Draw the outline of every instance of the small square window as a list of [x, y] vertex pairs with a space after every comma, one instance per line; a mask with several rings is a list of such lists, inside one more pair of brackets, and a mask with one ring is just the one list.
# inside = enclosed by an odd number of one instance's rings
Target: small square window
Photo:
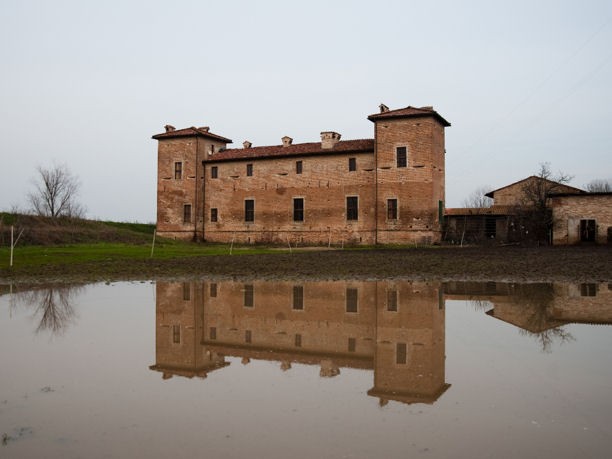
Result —
[[397, 147], [396, 150], [397, 167], [399, 168], [403, 168], [407, 167], [407, 147], [403, 146], [404, 147]]
[[174, 170], [174, 178], [178, 180], [182, 179], [182, 162], [175, 162], [174, 165], [175, 169]]
[[296, 174], [302, 174], [303, 166], [303, 165], [302, 161], [296, 161]]
[[357, 169], [357, 167], [356, 158], [349, 158], [349, 171], [356, 171]]
[[253, 164], [247, 164], [246, 167], [246, 175], [248, 176], [252, 176], [253, 174]]
[[218, 167], [216, 166], [212, 166], [211, 169], [211, 178], [215, 179], [218, 178]]
[[211, 208], [210, 221], [213, 222], [217, 222], [218, 220], [218, 209], [216, 208]]

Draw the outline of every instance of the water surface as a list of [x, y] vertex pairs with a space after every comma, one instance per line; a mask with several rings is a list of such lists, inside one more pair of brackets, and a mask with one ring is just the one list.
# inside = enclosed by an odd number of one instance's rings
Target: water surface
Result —
[[608, 284], [536, 284], [338, 281], [334, 282], [201, 282], [128, 283], [39, 287], [30, 290], [0, 285], [0, 457], [9, 457], [333, 457], [539, 457], [607, 457], [612, 429], [612, 356], [612, 290]]

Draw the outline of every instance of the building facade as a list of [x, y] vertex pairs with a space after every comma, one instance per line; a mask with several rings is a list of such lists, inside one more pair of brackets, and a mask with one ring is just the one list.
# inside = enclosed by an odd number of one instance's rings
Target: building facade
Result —
[[550, 195], [553, 218], [553, 245], [564, 245], [584, 243], [612, 244], [612, 192], [597, 192], [595, 193], [562, 193]]
[[167, 124], [166, 132], [152, 136], [158, 144], [157, 232], [160, 236], [181, 239], [203, 240], [211, 242], [317, 244], [435, 243], [441, 240], [445, 190], [445, 155], [444, 128], [451, 125], [431, 107], [408, 107], [391, 111], [382, 104], [379, 112], [368, 117], [374, 124], [374, 139], [343, 140], [338, 132], [326, 131], [321, 133], [321, 142], [294, 144], [290, 137], [283, 137], [280, 145], [256, 147], [246, 140], [241, 148], [227, 148], [231, 140], [213, 133], [206, 127], [194, 127], [177, 130]]

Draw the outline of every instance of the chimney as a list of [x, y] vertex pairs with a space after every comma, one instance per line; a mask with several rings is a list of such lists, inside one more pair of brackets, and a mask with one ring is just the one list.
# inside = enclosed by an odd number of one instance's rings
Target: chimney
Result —
[[165, 132], [170, 132], [175, 131], [175, 127], [171, 125], [168, 124], [164, 126], [165, 130]]
[[426, 110], [433, 111], [433, 106], [425, 106], [421, 107], [421, 109]]
[[321, 147], [324, 149], [330, 149], [334, 147], [336, 143], [340, 140], [341, 134], [331, 131], [325, 131], [321, 133]]
[[248, 149], [251, 148], [252, 144], [250, 141], [246, 140], [243, 143], [243, 147], [244, 149]]
[[389, 107], [384, 104], [380, 103], [382, 104], [379, 105], [380, 113], [384, 113], [389, 111]]
[[287, 147], [291, 145], [293, 140], [292, 138], [288, 136], [284, 136], [281, 140], [282, 140], [283, 147]]
[[210, 130], [209, 126], [202, 126], [204, 127], [199, 127], [198, 129], [203, 131], [205, 132], [209, 132], [209, 128]]

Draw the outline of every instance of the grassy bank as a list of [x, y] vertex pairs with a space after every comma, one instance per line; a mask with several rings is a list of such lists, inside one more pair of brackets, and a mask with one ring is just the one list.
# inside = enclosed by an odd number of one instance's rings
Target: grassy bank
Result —
[[231, 256], [227, 245], [176, 243], [157, 244], [154, 255], [150, 258], [150, 246], [106, 243], [74, 245], [58, 247], [21, 247], [16, 250], [14, 266], [9, 268], [9, 248], [0, 248], [0, 282], [64, 281], [137, 280], [186, 277], [191, 278], [211, 277], [236, 278], [315, 279], [381, 279], [398, 278], [446, 280], [539, 281], [612, 282], [612, 247], [486, 248], [374, 248], [354, 250], [293, 250], [264, 247], [235, 247]]

